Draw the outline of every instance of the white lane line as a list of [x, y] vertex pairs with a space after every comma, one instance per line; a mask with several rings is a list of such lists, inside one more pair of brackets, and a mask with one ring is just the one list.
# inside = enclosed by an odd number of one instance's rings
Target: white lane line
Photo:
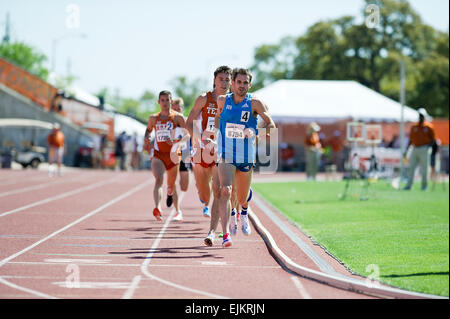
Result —
[[301, 282], [298, 277], [292, 276], [291, 278], [303, 299], [312, 299], [311, 297], [306, 290]]
[[20, 211], [47, 203], [60, 199], [76, 194], [95, 188], [111, 182], [111, 181], [120, 177], [121, 176], [115, 176], [113, 178], [93, 184], [80, 188], [67, 192], [42, 200], [23, 206], [0, 214], [0, 218]]
[[[153, 256], [153, 255], [157, 248], [167, 228], [170, 223], [176, 212], [174, 208], [170, 214], [167, 218], [164, 225], [158, 235], [145, 259], [140, 268], [142, 273], [146, 276], [151, 279], [172, 287], [192, 293], [197, 294], [203, 295], [211, 298], [224, 299], [229, 299], [226, 297], [203, 291], [188, 287], [174, 283], [164, 279], [158, 277], [149, 272], [149, 265]], [[184, 194], [183, 192], [179, 198], [179, 203], [181, 203]]]
[[[71, 223], [47, 236], [24, 249], [0, 261], [0, 267], [1, 267], [13, 259], [21, 255], [53, 237], [79, 223], [103, 210], [108, 207], [116, 203], [138, 191], [152, 182], [152, 180], [150, 179], [142, 183], [123, 194], [108, 202]], [[19, 290], [26, 291], [37, 296], [43, 296], [52, 297], [39, 292], [24, 288]], [[6, 281], [0, 275], [0, 282], [11, 287], [19, 289], [20, 287]]]
[[87, 176], [76, 176], [75, 178], [71, 179], [63, 179], [43, 184], [35, 185], [17, 189], [8, 191], [6, 192], [0, 193], [0, 197], [3, 197], [11, 195], [18, 194], [26, 192], [33, 190], [36, 190], [44, 188], [51, 186], [68, 182], [68, 181], [73, 182], [82, 179], [83, 179]]
[[94, 215], [108, 207], [127, 197], [146, 186], [152, 181], [148, 180], [140, 184], [129, 191], [119, 196], [103, 205], [83, 216], [71, 223], [40, 240], [31, 245], [24, 249], [0, 261], [0, 267], [1, 267], [8, 262], [13, 259], [32, 249], [37, 246], [46, 241], [54, 237], [60, 233], [83, 221], [88, 218]]
[[58, 286], [62, 288], [75, 289], [126, 289], [131, 285], [127, 282], [77, 282], [77, 284], [72, 287], [73, 286], [68, 287], [67, 282], [52, 282], [52, 284]]
[[346, 277], [339, 273], [324, 259], [311, 247], [298, 236], [288, 227], [283, 222], [281, 218], [275, 213], [257, 196], [253, 196], [253, 201], [260, 210], [264, 212], [278, 227], [281, 230], [313, 261], [319, 268], [322, 272], [338, 277]]
[[38, 297], [49, 299], [59, 299], [57, 298], [52, 296], [33, 290], [23, 287], [16, 285], [0, 277], [0, 283], [1, 283], [12, 288], [23, 291], [29, 294], [34, 295]]
[[230, 265], [226, 263], [228, 262], [211, 261], [205, 261], [201, 262], [202, 265], [217, 266], [223, 266]]
[[[112, 267], [136, 267], [136, 268], [140, 267], [140, 264], [123, 264], [103, 263], [85, 263], [82, 265], [87, 266], [91, 266]], [[51, 262], [43, 262], [45, 261], [39, 262], [16, 262], [12, 261], [7, 263], [9, 264], [7, 265], [15, 265], [34, 266], [38, 266], [45, 265], [49, 266], [53, 265], [57, 265], [59, 263]], [[3, 276], [3, 278], [7, 278], [7, 276]]]
[[22, 180], [26, 178], [26, 181], [32, 182], [33, 181], [45, 181], [50, 179], [51, 178], [47, 176], [49, 175], [43, 176], [36, 176], [31, 178], [27, 178], [26, 174], [21, 176], [14, 176], [14, 179], [7, 182], [0, 181], [0, 186], [6, 186], [21, 183], [25, 180]]
[[59, 258], [50, 258], [43, 261], [46, 263], [58, 263], [77, 264], [107, 264], [112, 260], [98, 259], [79, 259]]
[[[252, 270], [259, 269], [280, 269], [280, 266], [266, 266], [244, 265], [233, 265], [229, 264], [223, 265], [214, 265], [178, 264], [149, 264], [148, 267], [151, 268], [212, 268], [216, 268], [219, 266], [226, 268], [235, 269], [248, 269]], [[112, 267], [141, 267], [141, 264], [117, 264], [109, 263], [105, 264], [101, 263], [86, 263], [82, 265], [89, 266]], [[37, 266], [46, 265], [50, 266], [59, 264], [54, 262], [16, 262], [12, 261], [7, 264], [12, 265]], [[3, 276], [3, 278], [7, 278], [7, 276]]]
[[122, 297], [122, 299], [131, 299], [133, 295], [135, 290], [137, 289], [140, 282], [142, 278], [140, 275], [138, 275], [134, 277], [131, 283], [126, 291]]

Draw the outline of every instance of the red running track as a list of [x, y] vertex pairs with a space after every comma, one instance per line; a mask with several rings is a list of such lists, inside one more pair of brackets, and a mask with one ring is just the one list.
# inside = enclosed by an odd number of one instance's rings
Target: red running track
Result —
[[[152, 191], [154, 180], [149, 171], [131, 172], [117, 172], [94, 170], [69, 170], [61, 177], [48, 178], [46, 171], [19, 170], [0, 171], [0, 299], [66, 298], [139, 299], [145, 298], [184, 299], [222, 298], [243, 299], [364, 298], [370, 297], [328, 286], [297, 276], [282, 269], [269, 252], [262, 238], [254, 230], [248, 238], [240, 233], [233, 237], [233, 247], [225, 249], [221, 247], [221, 240], [217, 240], [213, 247], [204, 247], [203, 240], [209, 228], [209, 220], [202, 216], [200, 204], [192, 175], [189, 190], [183, 196], [181, 206], [184, 217], [184, 222], [172, 222], [173, 211], [167, 208], [163, 210], [164, 222], [158, 222], [152, 217], [153, 203]], [[306, 267], [315, 268], [305, 254], [291, 245], [288, 238], [257, 208], [251, 207], [274, 237], [292, 258]], [[342, 266], [334, 261], [333, 267], [339, 272], [346, 273]], [[326, 256], [317, 246], [313, 249]]]

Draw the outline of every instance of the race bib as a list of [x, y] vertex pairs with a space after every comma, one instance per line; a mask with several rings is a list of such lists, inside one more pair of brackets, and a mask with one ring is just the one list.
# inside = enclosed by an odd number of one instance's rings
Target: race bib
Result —
[[215, 117], [208, 117], [207, 123], [205, 131], [207, 131], [214, 132], [215, 126]]
[[171, 140], [171, 134], [170, 130], [159, 130], [157, 131], [156, 132], [156, 138], [157, 142], [166, 142], [170, 140]]
[[228, 123], [227, 123], [225, 131], [226, 135], [227, 138], [236, 139], [243, 139], [245, 138], [244, 133], [245, 125], [240, 124]]

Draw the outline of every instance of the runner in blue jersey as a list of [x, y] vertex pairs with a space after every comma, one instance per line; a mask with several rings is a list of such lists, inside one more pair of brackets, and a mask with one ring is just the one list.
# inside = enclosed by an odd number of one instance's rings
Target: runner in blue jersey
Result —
[[218, 165], [220, 189], [219, 209], [223, 231], [223, 247], [228, 247], [232, 244], [230, 235], [229, 220], [231, 213], [230, 197], [232, 193], [233, 181], [236, 188], [236, 199], [242, 209], [241, 216], [242, 230], [245, 235], [250, 234], [250, 227], [247, 212], [251, 181], [256, 158], [256, 146], [255, 140], [258, 133], [257, 124], [258, 114], [264, 122], [267, 129], [276, 127], [268, 111], [267, 106], [258, 98], [247, 93], [251, 87], [252, 73], [246, 69], [238, 68], [233, 70], [232, 81], [232, 93], [219, 96], [217, 100], [218, 110], [216, 116], [215, 127], [219, 128], [217, 142], [219, 146], [220, 159]]

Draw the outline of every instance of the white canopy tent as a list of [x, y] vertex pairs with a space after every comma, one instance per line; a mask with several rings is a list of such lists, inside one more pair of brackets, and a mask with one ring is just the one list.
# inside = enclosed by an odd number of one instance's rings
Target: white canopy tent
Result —
[[[355, 121], [372, 122], [401, 122], [401, 104], [385, 96], [354, 81], [330, 81], [308, 80], [279, 80], [255, 92], [255, 96], [259, 97], [266, 103], [275, 122], [290, 123], [305, 123], [314, 121], [322, 123], [329, 123], [339, 120], [351, 119]], [[404, 121], [418, 121], [417, 111], [405, 105], [404, 112]]]
[[17, 127], [34, 127], [46, 129], [51, 130], [53, 127], [53, 123], [38, 120], [19, 118], [4, 118], [0, 119], [0, 127], [6, 126]]
[[147, 126], [136, 120], [128, 116], [116, 113], [114, 116], [114, 129], [115, 135], [119, 135], [121, 132], [125, 131], [127, 135], [133, 136], [135, 133], [138, 138], [143, 139], [144, 137], [145, 131]]

